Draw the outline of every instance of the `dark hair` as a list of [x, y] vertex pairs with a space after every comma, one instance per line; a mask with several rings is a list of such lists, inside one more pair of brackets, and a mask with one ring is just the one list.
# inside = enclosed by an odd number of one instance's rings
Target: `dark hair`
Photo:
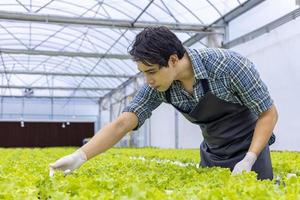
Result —
[[185, 52], [185, 48], [183, 46], [181, 42], [174, 33], [167, 28], [162, 26], [160, 27], [148, 27], [146, 28], [136, 36], [135, 40], [129, 53], [133, 58], [134, 61], [139, 61], [148, 66], [155, 64], [159, 64], [161, 66], [167, 67], [169, 58], [172, 54], [176, 54], [180, 60], [182, 58]]

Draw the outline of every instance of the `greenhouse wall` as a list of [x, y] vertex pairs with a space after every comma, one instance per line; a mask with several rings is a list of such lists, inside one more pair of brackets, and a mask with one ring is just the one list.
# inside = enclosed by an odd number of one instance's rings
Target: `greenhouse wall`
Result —
[[[272, 149], [281, 150], [300, 150], [299, 142], [300, 138], [299, 129], [300, 131], [300, 109], [298, 105], [300, 97], [299, 89], [300, 81], [300, 75], [299, 71], [300, 65], [299, 59], [300, 49], [300, 19], [296, 18], [272, 31], [242, 45], [237, 46], [232, 49], [246, 56], [254, 62], [262, 78], [267, 85], [279, 113], [279, 119], [274, 131], [277, 137], [277, 140], [275, 144], [271, 146]], [[246, 28], [249, 22], [259, 23], [269, 16], [278, 16], [278, 13], [265, 15], [266, 12], [276, 12], [282, 10], [288, 10], [290, 6], [291, 1], [278, 1], [277, 6], [270, 3], [270, 1], [261, 4], [266, 6], [247, 13], [243, 17], [236, 20], [230, 25], [232, 31], [231, 35], [234, 37], [238, 35], [244, 27]], [[259, 16], [264, 14], [264, 18]]]
[[53, 121], [70, 122], [74, 121], [83, 122], [95, 122], [95, 131], [99, 129], [99, 120], [98, 116], [99, 108], [98, 103], [92, 100], [72, 99], [67, 103], [67, 99], [57, 99], [53, 101], [53, 104], [51, 104], [51, 99], [42, 98], [38, 99], [31, 98], [29, 99], [25, 98], [24, 100], [19, 98], [0, 98], [1, 101], [0, 118], [1, 121], [14, 121], [18, 120], [42, 122]]
[[[164, 148], [176, 148], [176, 128], [177, 126], [178, 137], [177, 141], [178, 143], [178, 148], [198, 148], [202, 140], [201, 131], [198, 125], [193, 124], [186, 120], [182, 114], [178, 113], [178, 120], [175, 119], [175, 109], [171, 106], [164, 103], [158, 107], [152, 114], [151, 121], [151, 146], [159, 147]], [[177, 123], [178, 126], [174, 125]]]
[[179, 113], [178, 125], [179, 139], [178, 137], [179, 144], [179, 148], [199, 148], [200, 144], [203, 139], [201, 132], [201, 130], [199, 126], [191, 123], [181, 114]]
[[152, 113], [151, 122], [151, 146], [161, 147], [166, 148], [174, 148], [175, 146], [175, 126], [174, 109], [173, 107], [167, 104], [162, 104]]

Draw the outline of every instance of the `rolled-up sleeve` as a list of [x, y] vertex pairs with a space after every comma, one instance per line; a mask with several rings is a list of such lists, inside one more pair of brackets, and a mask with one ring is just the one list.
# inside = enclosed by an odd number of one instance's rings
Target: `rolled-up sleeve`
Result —
[[255, 68], [254, 64], [246, 58], [236, 53], [232, 52], [229, 68], [230, 72], [230, 81], [231, 87], [235, 94], [239, 97], [243, 104], [249, 108], [252, 111], [258, 115], [267, 110], [273, 105], [273, 100], [272, 100], [267, 87], [260, 77], [258, 72]]
[[151, 115], [153, 110], [157, 108], [162, 102], [161, 98], [159, 98], [158, 91], [152, 88], [147, 85], [144, 85], [138, 92], [134, 97], [132, 101], [130, 102], [128, 106], [126, 106], [122, 112], [130, 112], [135, 113], [138, 119], [138, 123], [137, 127], [132, 130], [137, 130], [138, 128], [142, 126], [146, 119], [148, 119]]

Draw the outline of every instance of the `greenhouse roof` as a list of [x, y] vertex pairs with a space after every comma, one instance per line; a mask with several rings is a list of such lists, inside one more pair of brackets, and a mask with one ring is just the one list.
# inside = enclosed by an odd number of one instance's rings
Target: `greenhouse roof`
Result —
[[138, 72], [136, 65], [131, 59], [127, 50], [137, 33], [147, 26], [167, 26], [188, 46], [201, 43], [200, 39], [221, 27], [228, 21], [263, 1], [259, 0], [246, 1], [242, 0], [202, 0], [198, 1], [190, 0], [125, 0], [121, 1], [117, 0], [7, 0], [0, 3], [0, 26], [1, 84], [1, 96], [22, 97], [26, 96], [47, 97], [62, 97], [73, 98], [77, 97], [100, 98], [126, 81], [136, 76]]

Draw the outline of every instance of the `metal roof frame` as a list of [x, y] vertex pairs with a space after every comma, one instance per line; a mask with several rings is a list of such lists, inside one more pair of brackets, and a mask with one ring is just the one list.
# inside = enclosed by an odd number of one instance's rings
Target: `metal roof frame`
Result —
[[[193, 34], [191, 33], [197, 32], [197, 34], [184, 41], [184, 45], [189, 46], [212, 34], [223, 34], [224, 29], [229, 21], [240, 15], [265, 0], [249, 0], [243, 3], [238, 0], [235, 3], [237, 8], [223, 16], [220, 9], [210, 0], [203, 1], [206, 6], [210, 6], [211, 11], [216, 13], [220, 18], [213, 23], [205, 24], [203, 19], [198, 16], [192, 9], [179, 0], [174, 1], [174, 4], [180, 5], [183, 10], [187, 12], [197, 20], [197, 23], [181, 23], [175, 10], [170, 9], [165, 0], [157, 1], [152, 0], [138, 4], [128, 1], [125, 2], [136, 8], [136, 16], [129, 13], [104, 1], [97, 1], [82, 8], [80, 13], [66, 11], [66, 16], [59, 7], [57, 10], [62, 15], [54, 14], [41, 14], [46, 8], [52, 11], [56, 10], [52, 5], [56, 2], [64, 3], [74, 7], [79, 6], [75, 2], [69, 1], [50, 0], [44, 5], [40, 4], [32, 5], [32, 1], [27, 4], [19, 0], [15, 1], [26, 12], [20, 12], [0, 11], [0, 19], [10, 22], [9, 26], [5, 26], [0, 23], [0, 28], [8, 35], [9, 43], [14, 42], [19, 43], [13, 46], [1, 46], [0, 51], [3, 70], [0, 71], [8, 84], [6, 86], [2, 84], [0, 88], [11, 89], [21, 89], [30, 88], [38, 90], [50, 89], [49, 96], [53, 90], [71, 90], [72, 92], [68, 99], [76, 97], [76, 90], [109, 90], [102, 98], [125, 86], [141, 74], [134, 75], [127, 73], [123, 66], [131, 65], [125, 69], [133, 70], [133, 63], [130, 63], [130, 56], [123, 51], [133, 39], [128, 36], [136, 34], [135, 30], [151, 26], [165, 26], [176, 32]], [[23, 86], [11, 84], [12, 75], [37, 75], [38, 79], [32, 83]], [[53, 87], [53, 77], [58, 80], [56, 77], [70, 77], [69, 81], [73, 81], [73, 87]], [[149, 6], [153, 6], [168, 15], [175, 22], [162, 22], [159, 18], [149, 11]], [[39, 31], [39, 24], [51, 24], [49, 28], [57, 28], [52, 30], [47, 30], [43, 37], [34, 37], [38, 34], [32, 36], [32, 31]], [[18, 25], [26, 23], [29, 28], [29, 38], [23, 41]], [[130, 20], [122, 20], [113, 18], [106, 9], [112, 9], [126, 17]], [[75, 34], [67, 38], [65, 29], [72, 30]], [[88, 35], [88, 31], [93, 31], [94, 35], [101, 34], [100, 36], [93, 38]], [[59, 44], [54, 39], [62, 39], [68, 38], [65, 43]], [[112, 78], [106, 81], [100, 82], [94, 78]], [[108, 28], [112, 30], [110, 33], [102, 32], [102, 28]], [[144, 20], [143, 15], [150, 17], [150, 21]], [[36, 82], [41, 82], [40, 79], [44, 81], [44, 84], [33, 84]], [[62, 71], [74, 65], [75, 62], [77, 66], [64, 71]], [[128, 79], [120, 85], [118, 81], [123, 81], [124, 78]], [[98, 40], [102, 42], [103, 46], [96, 44]], [[82, 85], [92, 86], [93, 85], [98, 87], [82, 87]], [[28, 68], [29, 63], [34, 64], [32, 68]], [[43, 66], [49, 62], [49, 69]], [[89, 46], [92, 48], [85, 48], [84, 42]], [[74, 71], [78, 67], [81, 67], [81, 71]], [[100, 83], [103, 83], [106, 87], [99, 87]], [[102, 8], [105, 13], [97, 12]], [[21, 48], [15, 48], [16, 45], [21, 45]], [[78, 27], [83, 27], [82, 30], [78, 31]], [[51, 67], [56, 70], [49, 71]], [[46, 81], [41, 78], [46, 76]], [[107, 72], [100, 74], [102, 70]], [[44, 71], [38, 69], [43, 67]], [[27, 55], [27, 65], [25, 60]], [[82, 79], [75, 78], [80, 76]], [[48, 79], [50, 75], [52, 80]], [[88, 17], [84, 16], [89, 13]]]
[[[68, 99], [69, 96], [32, 96], [10, 95], [2, 95], [1, 94], [0, 99], [3, 98], [1, 99], [10, 98], [16, 98], [21, 99], [19, 98], [34, 99]], [[100, 98], [100, 96], [73, 96], [73, 99], [90, 99], [99, 100]]]
[[175, 23], [169, 23], [145, 21], [131, 22], [133, 21], [127, 20], [104, 19], [83, 17], [78, 18], [70, 17], [55, 15], [46, 15], [36, 14], [22, 13], [12, 12], [0, 11], [0, 19], [19, 21], [33, 22], [66, 25], [88, 26], [91, 27], [95, 26], [98, 27], [102, 27], [128, 29], [140, 29], [148, 27], [165, 26], [174, 31], [189, 32], [209, 32], [214, 28], [222, 28], [222, 25], [212, 25], [214, 26], [209, 25], [197, 24]]
[[85, 90], [83, 91], [92, 90], [96, 90], [98, 91], [109, 90], [109, 91], [116, 88], [103, 87], [99, 88], [100, 87], [61, 87], [55, 86], [51, 87], [41, 86], [34, 86], [16, 85], [0, 85], [0, 88], [3, 88], [8, 89], [6, 88], [13, 89], [28, 89], [26, 88], [41, 90], [76, 90]]
[[[251, 1], [247, 1], [236, 8], [225, 15], [221, 17], [217, 20], [211, 24], [211, 26], [215, 25], [219, 25], [225, 27], [226, 27], [228, 23], [241, 15], [254, 7], [265, 1], [266, 0], [249, 0]], [[187, 40], [182, 43], [187, 46], [191, 46], [205, 37], [206, 35], [199, 33], [196, 34]]]
[[34, 71], [16, 70], [0, 70], [0, 74], [4, 73], [9, 74], [21, 74], [32, 75], [57, 76], [69, 76], [73, 77], [74, 76], [79, 77], [83, 77], [87, 76], [89, 77], [108, 78], [130, 78], [134, 76], [135, 75], [117, 74], [96, 74], [78, 73], [73, 73], [55, 72], [38, 71]]
[[238, 45], [254, 39], [277, 28], [278, 27], [300, 16], [300, 8], [299, 8], [269, 23], [259, 28], [237, 38], [228, 42], [224, 43], [224, 48], [231, 48]]
[[[249, 0], [251, 1], [246, 1], [246, 2], [240, 5], [233, 10], [226, 14], [227, 15], [221, 16], [218, 20], [207, 26], [219, 25], [224, 26], [226, 27], [231, 20], [233, 20], [249, 10], [261, 3], [265, 1], [266, 0]], [[191, 46], [202, 39], [208, 35], [201, 33], [197, 33], [182, 43], [186, 46]], [[110, 96], [118, 89], [120, 89], [125, 87], [131, 83], [136, 80], [136, 77], [141, 75], [141, 73], [137, 73], [135, 77], [130, 78], [119, 86], [117, 89], [110, 91], [102, 97], [100, 98], [103, 99]]]
[[72, 57], [77, 57], [92, 58], [96, 58], [115, 59], [124, 60], [131, 59], [131, 57], [130, 55], [122, 54], [110, 54], [94, 53], [78, 52], [58, 51], [50, 51], [42, 50], [22, 49], [14, 49], [4, 48], [0, 48], [0, 52], [8, 54], [16, 54], [35, 55], [55, 56]]

